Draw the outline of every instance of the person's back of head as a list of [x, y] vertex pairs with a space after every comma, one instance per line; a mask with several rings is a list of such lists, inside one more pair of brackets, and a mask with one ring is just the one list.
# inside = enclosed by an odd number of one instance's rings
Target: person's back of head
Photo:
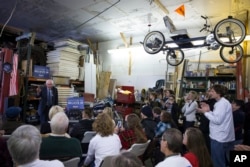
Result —
[[102, 110], [104, 111], [102, 112], [108, 114], [113, 120], [114, 115], [113, 117], [113, 112], [111, 107], [106, 107]]
[[129, 129], [133, 129], [138, 128], [142, 129], [140, 121], [141, 121], [138, 115], [134, 114], [130, 114], [126, 116], [126, 120], [127, 126]]
[[93, 113], [91, 108], [86, 108], [83, 110], [84, 116], [85, 118], [89, 118], [90, 120], [93, 116]]
[[161, 114], [160, 118], [162, 122], [167, 123], [171, 123], [172, 119], [172, 117], [170, 113], [163, 110], [161, 113]]
[[52, 106], [49, 111], [49, 119], [51, 120], [54, 115], [59, 112], [64, 112], [64, 110], [61, 106], [55, 105], [56, 106]]
[[17, 107], [13, 106], [6, 109], [8, 110], [5, 111], [5, 115], [8, 121], [9, 120], [17, 120], [19, 117], [22, 110], [20, 107]]
[[7, 141], [8, 149], [11, 155], [14, 162], [19, 165], [26, 164], [31, 162], [39, 158], [39, 153], [41, 141], [41, 136], [39, 130], [35, 127], [31, 125], [22, 125], [15, 130]]
[[111, 167], [143, 167], [143, 163], [142, 162], [137, 156], [130, 152], [126, 151], [123, 152], [116, 156], [112, 157], [111, 162]]
[[99, 113], [94, 121], [93, 125], [91, 126], [93, 126], [93, 130], [95, 131], [103, 137], [111, 135], [114, 133], [114, 125], [113, 121], [109, 115], [104, 113]]
[[231, 102], [234, 103], [237, 105], [239, 109], [244, 110], [244, 108], [245, 102], [242, 100], [239, 99], [235, 99]]
[[[161, 148], [168, 148], [168, 152], [169, 151], [173, 153], [180, 153], [182, 149], [182, 141], [183, 137], [181, 131], [175, 128], [170, 128], [168, 129], [164, 132], [164, 133], [162, 137], [162, 141], [166, 141], [166, 143], [161, 143]], [[162, 151], [165, 153], [165, 152], [163, 149]], [[163, 144], [167, 144], [167, 146], [165, 145]]]
[[162, 110], [161, 109], [160, 107], [153, 107], [152, 112], [159, 116], [160, 115]]
[[59, 112], [55, 114], [52, 118], [50, 124], [52, 133], [55, 134], [64, 134], [66, 133], [68, 128], [69, 120], [67, 116], [64, 112]]
[[184, 134], [183, 144], [185, 145], [188, 150], [189, 151], [196, 155], [197, 159], [198, 157], [199, 164], [200, 166], [205, 167], [211, 167], [212, 165], [212, 161], [209, 154], [208, 150], [206, 146], [205, 140], [202, 133], [200, 129], [194, 127], [190, 127], [188, 128], [187, 128]]

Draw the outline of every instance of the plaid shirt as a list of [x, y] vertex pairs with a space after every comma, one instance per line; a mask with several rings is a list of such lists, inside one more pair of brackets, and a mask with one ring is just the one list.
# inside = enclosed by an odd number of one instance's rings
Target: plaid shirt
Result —
[[133, 143], [134, 144], [136, 142], [136, 138], [135, 133], [133, 130], [126, 130], [124, 131], [123, 131], [118, 134], [121, 141], [122, 147], [122, 149], [129, 149]]
[[157, 125], [155, 132], [155, 137], [161, 137], [165, 130], [172, 127], [171, 126], [169, 123], [165, 123], [160, 121]]

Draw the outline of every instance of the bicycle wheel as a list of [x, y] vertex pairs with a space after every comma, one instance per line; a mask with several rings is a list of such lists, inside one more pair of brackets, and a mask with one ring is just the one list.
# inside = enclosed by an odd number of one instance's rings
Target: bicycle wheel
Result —
[[236, 45], [238, 46], [224, 47], [222, 46], [220, 49], [220, 56], [223, 61], [227, 63], [232, 63], [230, 64], [236, 63], [241, 60], [241, 59], [243, 56], [243, 49], [240, 45]]
[[149, 32], [145, 37], [143, 42], [143, 46], [145, 51], [150, 54], [155, 54], [161, 51], [163, 47], [165, 42], [165, 38], [163, 34], [161, 32], [157, 31], [151, 31], [153, 32]]
[[238, 45], [244, 40], [246, 35], [246, 31], [245, 26], [240, 20], [232, 18], [229, 18], [222, 20], [216, 24], [215, 28], [214, 29], [214, 36], [216, 41], [223, 46], [234, 46]]
[[170, 50], [169, 50], [166, 56], [166, 59], [167, 63], [173, 66], [177, 66], [183, 62], [184, 58], [184, 52], [180, 49], [172, 49]]

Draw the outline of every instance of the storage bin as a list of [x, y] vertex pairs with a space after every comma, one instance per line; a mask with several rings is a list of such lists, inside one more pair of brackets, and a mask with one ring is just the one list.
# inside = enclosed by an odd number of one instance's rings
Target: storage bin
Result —
[[84, 93], [82, 94], [84, 98], [85, 103], [86, 102], [94, 102], [95, 100], [95, 94], [89, 93]]

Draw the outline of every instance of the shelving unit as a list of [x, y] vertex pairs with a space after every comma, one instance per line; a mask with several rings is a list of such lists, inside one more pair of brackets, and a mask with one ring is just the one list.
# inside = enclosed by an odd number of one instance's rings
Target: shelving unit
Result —
[[73, 85], [74, 87], [75, 92], [79, 93], [79, 94], [81, 97], [84, 92], [84, 81], [70, 80], [70, 85]]
[[26, 81], [28, 86], [27, 87], [26, 92], [23, 92], [25, 95], [22, 100], [23, 104], [22, 103], [23, 109], [23, 120], [29, 123], [38, 123], [37, 112], [38, 107], [40, 98], [36, 98], [36, 88], [39, 86], [43, 86], [45, 83], [47, 79], [42, 78], [28, 77], [27, 76]]
[[236, 97], [236, 76], [232, 75], [218, 75], [216, 76], [184, 76], [183, 81], [184, 81], [182, 87], [183, 96], [187, 93], [192, 90], [195, 91], [201, 95], [204, 95], [208, 88], [214, 85], [215, 84], [220, 84], [225, 85], [228, 89], [228, 93], [227, 98], [232, 99]]

